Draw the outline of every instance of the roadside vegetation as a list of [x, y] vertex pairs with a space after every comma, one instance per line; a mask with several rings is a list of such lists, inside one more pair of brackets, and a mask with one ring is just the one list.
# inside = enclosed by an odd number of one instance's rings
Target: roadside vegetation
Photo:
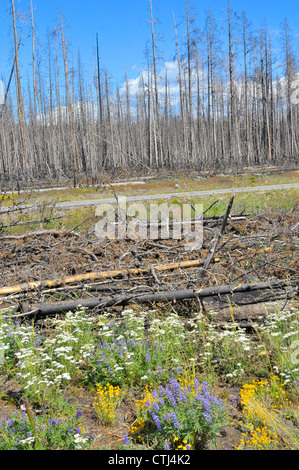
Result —
[[[14, 195], [3, 195], [0, 199], [0, 207], [5, 208], [8, 204], [15, 209], [24, 204], [39, 204], [38, 208], [34, 210], [29, 210], [25, 209], [21, 211], [12, 210], [11, 212], [1, 215], [0, 230], [2, 226], [2, 233], [14, 235], [25, 233], [29, 230], [40, 229], [54, 230], [55, 229], [77, 230], [78, 231], [94, 226], [97, 219], [95, 215], [95, 206], [89, 206], [80, 208], [66, 209], [57, 208], [54, 201], [48, 198], [44, 195], [37, 200], [35, 192], [27, 196], [23, 195], [18, 198]], [[253, 216], [268, 212], [276, 211], [295, 210], [299, 203], [299, 193], [297, 188], [277, 191], [267, 191], [248, 193], [235, 193], [233, 214], [245, 213]], [[182, 198], [173, 197], [166, 201], [171, 204], [202, 204], [204, 212], [208, 210], [207, 215], [211, 216], [216, 215], [221, 215], [225, 212], [229, 199], [231, 195], [229, 193], [224, 195], [214, 195], [202, 197]], [[72, 190], [71, 200], [76, 200], [80, 199], [80, 190]], [[60, 192], [56, 196], [56, 202], [70, 200], [70, 198], [64, 199]], [[115, 200], [117, 203], [117, 197], [124, 195], [118, 188]], [[192, 191], [191, 186], [184, 188], [184, 192]], [[150, 202], [143, 202], [149, 211]], [[164, 200], [158, 200], [154, 202], [160, 204], [164, 203]], [[160, 192], [160, 188], [156, 188], [156, 192]], [[111, 191], [108, 197], [113, 197]], [[217, 189], [217, 187], [209, 186], [213, 189]], [[293, 182], [299, 182], [296, 178]]]
[[[3, 193], [2, 200], [2, 205], [11, 205], [23, 202], [26, 197], [31, 204], [36, 204], [40, 202], [47, 203], [63, 202], [80, 200], [110, 198], [117, 196], [131, 196], [183, 192], [207, 190], [224, 189], [295, 183], [299, 183], [299, 171], [293, 171], [273, 173], [270, 169], [268, 173], [258, 173], [257, 169], [256, 172], [239, 175], [227, 174], [217, 174], [213, 176], [202, 174], [190, 177], [189, 172], [184, 174], [184, 172], [179, 173], [173, 172], [168, 176], [161, 176], [158, 172], [157, 177], [143, 180], [141, 177], [139, 181], [128, 178], [127, 184], [123, 181], [123, 177], [114, 184], [114, 178], [110, 176], [103, 177], [103, 182], [97, 185], [88, 185], [84, 184], [84, 180], [75, 188], [69, 187], [45, 190], [41, 192], [37, 189], [30, 190], [19, 193], [16, 191], [12, 193], [11, 192]], [[73, 182], [68, 182], [68, 186]]]

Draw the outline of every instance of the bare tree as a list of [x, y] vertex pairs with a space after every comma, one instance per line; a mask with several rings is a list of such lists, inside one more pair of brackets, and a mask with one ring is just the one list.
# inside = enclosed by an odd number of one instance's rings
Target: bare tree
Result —
[[[22, 13], [15, 10], [15, 0], [10, 0], [12, 24], [12, 66], [4, 99], [5, 105], [0, 110], [0, 185], [20, 185], [31, 179], [72, 179], [76, 186], [80, 177], [87, 183], [100, 181], [102, 173], [129, 170], [150, 172], [157, 169], [182, 170], [226, 170], [246, 166], [277, 164], [298, 166], [299, 156], [299, 107], [291, 101], [297, 73], [298, 55], [287, 19], [282, 23], [280, 56], [273, 47], [270, 28], [265, 23], [255, 32], [243, 11], [239, 16], [231, 8], [229, 0], [225, 12], [225, 23], [215, 19], [211, 10], [207, 12], [204, 30], [198, 30], [190, 0], [183, 0], [182, 32], [173, 13], [174, 31], [174, 50], [173, 69], [177, 70], [175, 80], [170, 72], [169, 63], [160, 56], [157, 29], [152, 0], [149, 0], [150, 39], [146, 53], [146, 63], [136, 87], [132, 87], [126, 70], [124, 84], [114, 86], [107, 70], [100, 60], [99, 39], [97, 34], [93, 70], [87, 72], [79, 52], [74, 56], [66, 36], [65, 20], [60, 12], [56, 28], [49, 34], [44, 48], [36, 33], [33, 0], [30, 0], [30, 21], [24, 22]], [[31, 36], [32, 69], [23, 71], [19, 53], [20, 39], [19, 23], [22, 19], [24, 33]], [[14, 76], [16, 87], [10, 87]]]
[[21, 153], [20, 157], [21, 161], [21, 168], [24, 174], [26, 174], [28, 169], [27, 166], [27, 150], [26, 139], [25, 112], [21, 82], [20, 74], [19, 55], [19, 51], [17, 29], [16, 16], [15, 5], [14, 0], [11, 0], [12, 15], [13, 23], [14, 38], [15, 54], [15, 72], [17, 92], [17, 100], [18, 116], [18, 120], [21, 138]]

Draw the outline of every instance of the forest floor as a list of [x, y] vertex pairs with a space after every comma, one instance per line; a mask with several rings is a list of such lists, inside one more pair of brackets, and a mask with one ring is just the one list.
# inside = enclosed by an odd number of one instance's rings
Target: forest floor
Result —
[[[2, 341], [11, 348], [0, 372], [0, 419], [9, 417], [24, 407], [24, 397], [28, 396], [36, 420], [49, 418], [48, 411], [40, 412], [44, 405], [55, 418], [69, 414], [71, 409], [82, 410], [80, 426], [82, 436], [94, 434], [88, 448], [96, 450], [113, 449], [163, 449], [161, 434], [152, 434], [153, 425], [142, 401], [146, 387], [164, 385], [172, 377], [183, 377], [182, 370], [188, 371], [188, 380], [207, 381], [215, 397], [222, 400], [226, 410], [226, 419], [220, 423], [214, 415], [215, 434], [203, 444], [203, 449], [298, 449], [299, 405], [298, 383], [299, 377], [297, 362], [292, 359], [292, 345], [299, 340], [298, 265], [299, 207], [298, 190], [236, 197], [231, 214], [205, 276], [201, 279], [199, 266], [160, 272], [155, 267], [197, 259], [206, 260], [221, 225], [229, 197], [204, 198], [203, 246], [198, 252], [186, 252], [183, 240], [161, 239], [134, 240], [130, 239], [101, 241], [95, 235], [93, 229], [95, 219], [92, 211], [60, 211], [49, 203], [49, 193], [43, 193], [47, 207], [40, 216], [54, 219], [36, 224], [31, 222], [38, 214], [12, 212], [6, 219], [0, 235], [0, 288], [26, 285], [43, 280], [60, 280], [59, 285], [17, 291], [0, 297], [0, 305]], [[191, 299], [144, 304], [132, 303], [126, 308], [116, 304], [105, 308], [98, 307], [84, 313], [90, 320], [92, 327], [81, 334], [84, 322], [74, 325], [65, 318], [65, 311], [50, 318], [23, 315], [23, 307], [30, 311], [39, 303], [51, 303], [107, 297], [192, 288], [196, 290], [212, 286], [262, 283], [271, 280], [287, 281], [284, 287], [263, 292], [210, 296], [201, 300]], [[34, 351], [37, 356], [46, 353], [70, 374], [70, 379], [60, 390], [60, 399], [48, 389], [36, 386], [35, 374], [47, 376], [47, 368], [26, 365], [27, 374], [20, 370], [19, 351], [29, 350], [38, 338], [42, 338], [42, 346]], [[85, 355], [84, 362], [70, 340], [67, 345], [80, 365], [74, 368], [46, 349], [47, 339], [54, 340], [63, 326], [82, 346], [89, 344], [95, 354]], [[124, 398], [117, 409], [116, 419], [105, 425], [95, 405], [97, 384], [104, 386], [109, 381], [124, 392]], [[112, 347], [120, 336], [118, 322], [124, 322], [123, 312], [129, 311], [130, 329], [121, 331], [127, 352], [135, 353], [135, 360], [124, 362], [119, 349], [109, 356], [109, 364], [103, 366], [99, 354], [103, 354], [101, 338], [103, 323], [110, 334], [105, 341]], [[289, 174], [265, 176], [247, 175], [238, 179], [239, 185], [298, 182], [298, 171]], [[141, 275], [127, 275], [114, 278], [85, 280], [69, 283], [63, 282], [70, 276], [143, 268], [149, 269]], [[118, 185], [117, 194], [161, 192], [161, 183], [154, 181], [129, 187]], [[193, 190], [200, 183], [182, 179], [163, 181], [163, 190]], [[208, 180], [200, 179], [201, 188], [229, 186], [237, 181], [231, 177], [220, 176]], [[130, 331], [141, 335], [140, 354], [137, 359], [137, 350], [129, 347]], [[249, 410], [244, 392], [249, 386], [258, 408]], [[191, 444], [193, 433], [189, 426], [178, 434], [178, 443], [183, 446], [184, 431]], [[27, 340], [22, 342], [15, 327], [16, 321], [26, 329]], [[141, 418], [146, 420], [139, 437], [133, 434], [134, 427]], [[151, 329], [157, 321], [166, 332], [164, 338]], [[107, 366], [122, 370], [119, 377], [109, 375]], [[49, 448], [65, 448], [61, 438]], [[130, 444], [123, 448], [125, 435], [130, 436]], [[162, 369], [166, 371], [159, 382], [157, 372]], [[170, 346], [182, 337], [174, 352]], [[175, 429], [167, 433], [169, 441], [173, 438]], [[75, 190], [71, 190], [63, 198], [73, 197]], [[22, 204], [27, 196], [23, 195], [15, 204]], [[139, 325], [147, 317], [150, 326]], [[182, 407], [180, 416], [183, 423], [186, 417]], [[32, 344], [28, 339], [29, 330], [34, 340]], [[136, 400], [143, 404], [141, 408], [136, 408]], [[148, 369], [157, 374], [150, 375]]]

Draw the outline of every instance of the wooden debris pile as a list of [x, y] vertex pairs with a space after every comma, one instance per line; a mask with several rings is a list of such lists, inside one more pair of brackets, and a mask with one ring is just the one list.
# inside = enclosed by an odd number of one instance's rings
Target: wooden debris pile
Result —
[[297, 212], [270, 214], [253, 217], [243, 214], [232, 214], [233, 198], [231, 198], [226, 213], [221, 216], [203, 216], [203, 244], [201, 250], [186, 251], [184, 240], [168, 239], [155, 239], [137, 240], [129, 239], [100, 241], [91, 230], [79, 232], [70, 231], [42, 230], [19, 236], [0, 236], [0, 273], [1, 277], [0, 292], [0, 308], [4, 312], [13, 310], [14, 316], [34, 316], [53, 315], [76, 309], [80, 305], [99, 310], [132, 304], [163, 305], [185, 305], [188, 310], [192, 310], [192, 305], [196, 307], [220, 309], [232, 305], [251, 305], [271, 300], [295, 298], [298, 294], [299, 279], [298, 258], [298, 243], [299, 229]]

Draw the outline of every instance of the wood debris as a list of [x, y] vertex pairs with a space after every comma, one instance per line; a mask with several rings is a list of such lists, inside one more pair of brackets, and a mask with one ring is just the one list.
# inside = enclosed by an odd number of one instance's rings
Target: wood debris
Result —
[[201, 249], [188, 252], [185, 248], [185, 240], [165, 239], [134, 240], [130, 238], [100, 241], [90, 229], [78, 232], [58, 230], [39, 230], [20, 236], [3, 236], [0, 240], [1, 245], [0, 256], [0, 307], [4, 312], [12, 311], [13, 315], [40, 315], [55, 314], [76, 309], [80, 305], [101, 310], [130, 304], [167, 305], [175, 303], [177, 309], [181, 304], [191, 311], [193, 307], [207, 309], [233, 305], [247, 305], [281, 299], [287, 300], [298, 296], [299, 275], [298, 262], [298, 219], [295, 211], [284, 214], [270, 214], [253, 217], [242, 214], [232, 215], [233, 197], [231, 199], [226, 212], [222, 217], [204, 217], [203, 231], [204, 237]]

